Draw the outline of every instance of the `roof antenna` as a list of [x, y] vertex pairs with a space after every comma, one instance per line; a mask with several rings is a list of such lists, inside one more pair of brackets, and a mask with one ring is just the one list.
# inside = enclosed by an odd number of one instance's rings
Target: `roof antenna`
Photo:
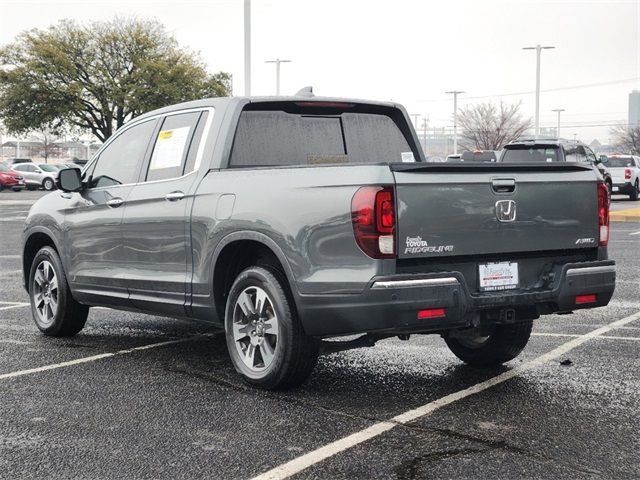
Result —
[[311, 86], [306, 86], [299, 90], [295, 95], [296, 96], [309, 97], [314, 97], [313, 91], [313, 87]]

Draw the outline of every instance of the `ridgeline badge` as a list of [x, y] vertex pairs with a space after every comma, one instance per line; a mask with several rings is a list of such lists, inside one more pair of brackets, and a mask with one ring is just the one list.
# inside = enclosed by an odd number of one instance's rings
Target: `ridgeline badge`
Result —
[[451, 245], [446, 245], [430, 246], [427, 241], [423, 240], [420, 236], [414, 237], [406, 236], [406, 246], [403, 254], [435, 253], [453, 252], [455, 246]]

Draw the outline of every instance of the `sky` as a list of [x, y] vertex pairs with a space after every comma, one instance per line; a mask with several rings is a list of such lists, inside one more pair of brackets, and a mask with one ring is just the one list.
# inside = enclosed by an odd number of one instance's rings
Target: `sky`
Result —
[[[271, 95], [275, 93], [275, 66], [264, 62], [276, 58], [292, 60], [281, 66], [281, 94], [291, 94], [310, 84], [316, 95], [397, 101], [411, 113], [429, 119], [429, 127], [452, 127], [453, 101], [446, 91], [463, 90], [459, 98], [459, 108], [481, 102], [522, 102], [522, 112], [527, 118], [535, 115], [535, 52], [521, 49], [538, 44], [556, 47], [542, 52], [540, 115], [541, 127], [556, 127], [557, 115], [551, 110], [563, 107], [561, 133], [563, 137], [608, 143], [611, 125], [627, 122], [628, 94], [634, 89], [640, 89], [640, 1], [602, 1], [392, 0], [252, 0], [252, 95]], [[116, 15], [158, 20], [176, 37], [180, 45], [199, 52], [211, 72], [224, 71], [233, 74], [234, 95], [244, 95], [243, 0], [105, 1], [14, 1], [0, 0], [0, 46], [11, 42], [22, 30], [44, 28], [66, 17], [81, 22], [109, 19]]]

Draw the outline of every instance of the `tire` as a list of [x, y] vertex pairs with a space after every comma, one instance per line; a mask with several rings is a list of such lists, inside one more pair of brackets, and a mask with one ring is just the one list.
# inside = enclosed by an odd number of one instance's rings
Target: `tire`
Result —
[[229, 292], [225, 314], [225, 327], [227, 347], [234, 367], [246, 383], [258, 388], [270, 390], [290, 388], [301, 384], [308, 378], [316, 364], [319, 352], [319, 342], [311, 337], [306, 336], [299, 321], [293, 300], [284, 276], [277, 270], [254, 266], [246, 269], [238, 275]]
[[46, 178], [43, 180], [42, 187], [45, 191], [50, 191], [54, 189], [55, 187], [55, 182], [50, 178]]
[[634, 185], [634, 188], [632, 192], [629, 196], [631, 201], [637, 201], [640, 195], [640, 186], [639, 181], [637, 178], [636, 181]]
[[32, 315], [38, 329], [47, 336], [62, 337], [73, 336], [83, 329], [88, 315], [89, 307], [80, 304], [73, 299], [57, 252], [52, 247], [44, 246], [35, 256], [30, 269], [29, 278], [29, 292]]
[[469, 365], [483, 367], [499, 365], [517, 357], [528, 343], [531, 333], [533, 320], [513, 324], [494, 326], [491, 332], [486, 336], [480, 335], [476, 329], [467, 330], [469, 334], [445, 337], [445, 341], [450, 350], [461, 360]]

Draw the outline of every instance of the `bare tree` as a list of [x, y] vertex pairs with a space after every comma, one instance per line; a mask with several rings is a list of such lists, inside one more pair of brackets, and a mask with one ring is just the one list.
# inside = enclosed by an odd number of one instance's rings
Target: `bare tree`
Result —
[[45, 158], [45, 163], [48, 163], [48, 159], [55, 151], [57, 147], [56, 143], [60, 140], [57, 132], [52, 129], [47, 127], [43, 127], [35, 135], [42, 144], [41, 156]]
[[611, 133], [614, 138], [613, 142], [616, 149], [621, 151], [621, 153], [626, 153], [636, 155], [640, 155], [640, 125], [632, 126], [620, 125], [612, 129]]
[[462, 130], [461, 146], [468, 149], [497, 150], [510, 141], [522, 135], [532, 125], [531, 118], [523, 119], [519, 111], [521, 103], [510, 105], [500, 102], [499, 106], [491, 103], [482, 103], [462, 108], [458, 114], [458, 122]]

